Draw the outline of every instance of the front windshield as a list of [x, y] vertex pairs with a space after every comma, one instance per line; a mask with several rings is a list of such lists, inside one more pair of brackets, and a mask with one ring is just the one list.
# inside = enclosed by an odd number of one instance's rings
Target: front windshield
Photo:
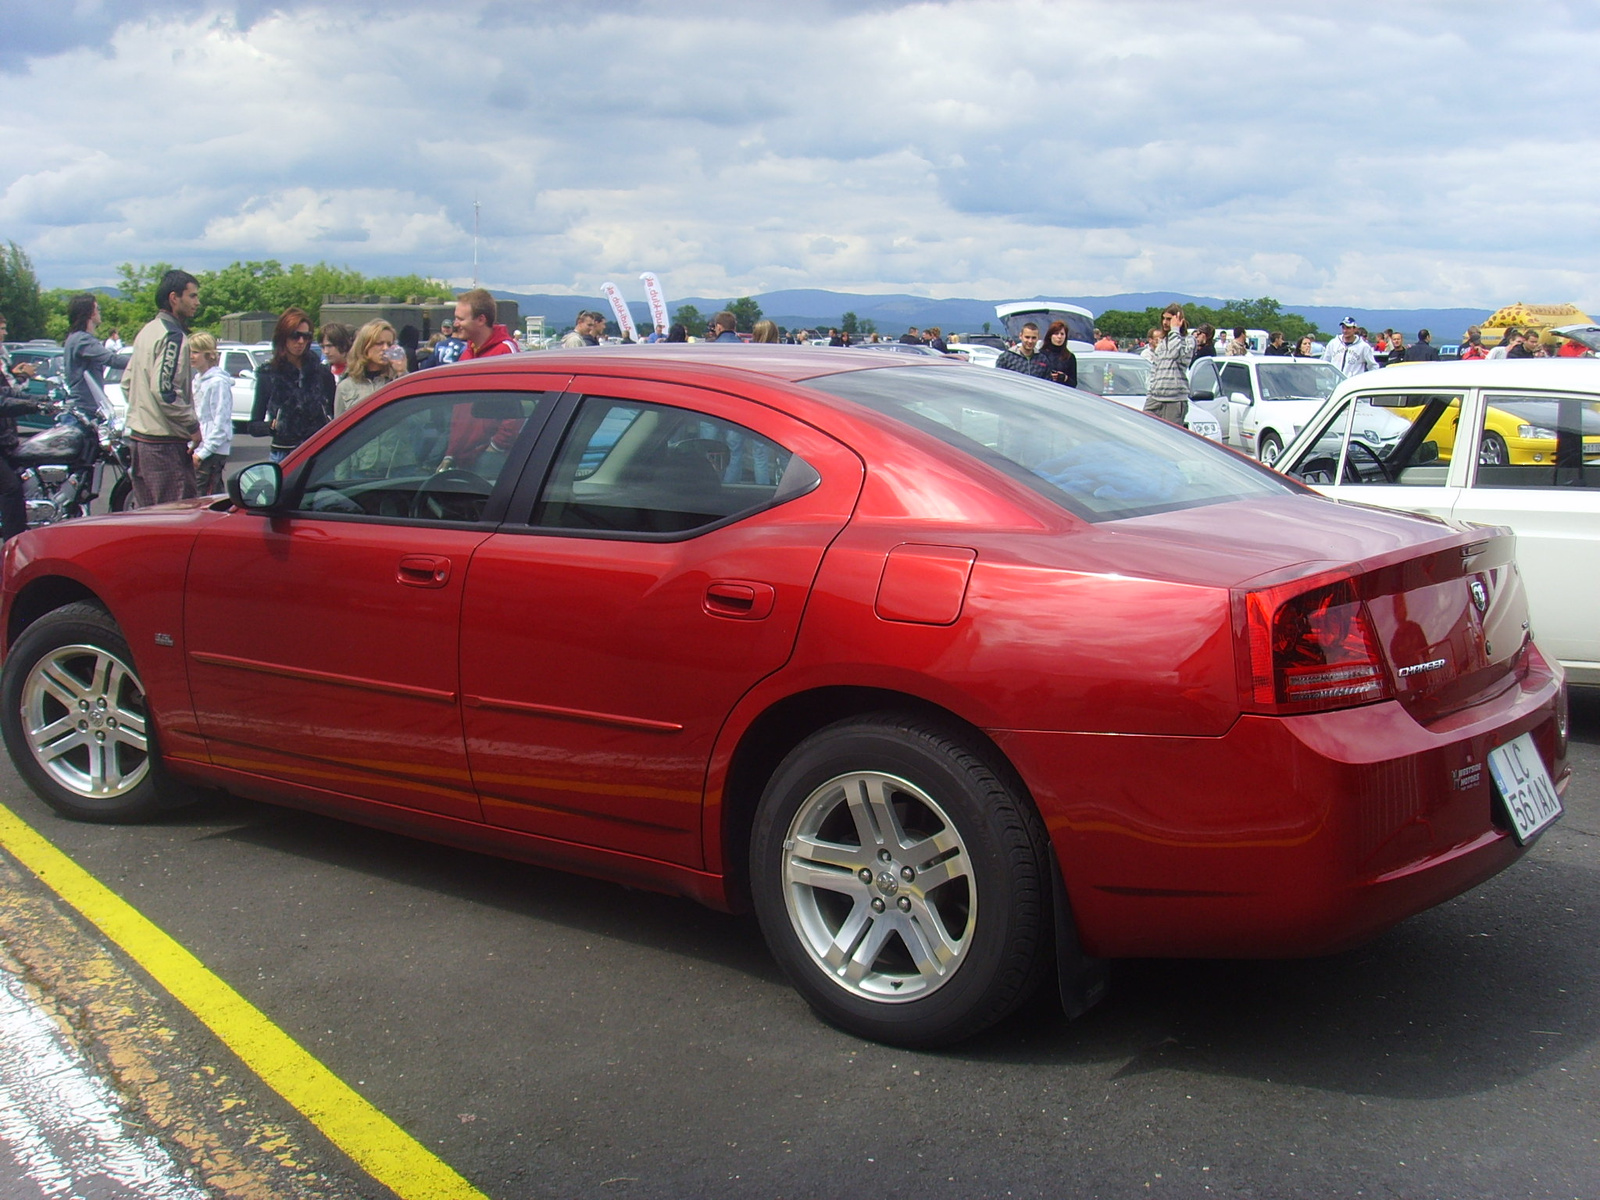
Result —
[[1344, 377], [1331, 363], [1296, 363], [1262, 364], [1257, 369], [1263, 398], [1268, 400], [1285, 399], [1325, 399], [1330, 396]]
[[1053, 383], [1002, 370], [947, 369], [933, 364], [845, 372], [811, 380], [805, 385], [866, 406], [940, 439], [1019, 481], [1082, 519], [1096, 522], [1256, 496], [1281, 494], [1291, 487], [1279, 477], [1187, 431], [1124, 406]]
[[1148, 396], [1149, 364], [1141, 359], [1132, 358], [1124, 360], [1097, 359], [1080, 355], [1078, 366], [1078, 386], [1101, 396]]

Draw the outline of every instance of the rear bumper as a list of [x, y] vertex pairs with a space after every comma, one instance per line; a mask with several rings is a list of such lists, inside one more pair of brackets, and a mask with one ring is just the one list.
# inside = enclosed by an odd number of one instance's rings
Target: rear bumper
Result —
[[1536, 659], [1527, 679], [1492, 700], [1423, 727], [1394, 702], [1324, 714], [1290, 717], [1244, 716], [1219, 739], [991, 730], [1031, 788], [1058, 854], [1086, 952], [1107, 957], [1279, 957], [1323, 954], [1361, 943], [1399, 921], [1482, 883], [1522, 855], [1493, 794], [1485, 757], [1492, 748], [1530, 730], [1558, 789], [1569, 774], [1557, 727], [1562, 677]]

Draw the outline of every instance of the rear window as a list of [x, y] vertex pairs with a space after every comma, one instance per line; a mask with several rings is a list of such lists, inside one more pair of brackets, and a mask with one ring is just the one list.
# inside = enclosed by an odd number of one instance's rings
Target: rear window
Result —
[[1084, 520], [1098, 522], [1295, 490], [1279, 476], [1184, 430], [1108, 400], [1001, 369], [981, 372], [932, 366], [864, 370], [811, 379], [806, 386], [863, 404], [933, 436], [1002, 471]]
[[1144, 396], [1148, 395], [1149, 364], [1139, 359], [1104, 359], [1083, 355], [1078, 360], [1078, 387], [1102, 396]]

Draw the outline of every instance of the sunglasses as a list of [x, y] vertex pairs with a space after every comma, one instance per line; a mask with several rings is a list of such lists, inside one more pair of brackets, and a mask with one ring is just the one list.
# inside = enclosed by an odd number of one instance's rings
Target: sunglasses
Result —
[[313, 335], [308, 331], [298, 331], [288, 335], [286, 340], [293, 341], [309, 341]]

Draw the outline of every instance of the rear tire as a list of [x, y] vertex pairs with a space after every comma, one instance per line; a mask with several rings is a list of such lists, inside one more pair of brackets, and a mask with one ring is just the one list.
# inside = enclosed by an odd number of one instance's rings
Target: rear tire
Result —
[[788, 755], [769, 781], [756, 816], [749, 856], [753, 903], [769, 946], [795, 986], [822, 1018], [858, 1036], [907, 1047], [945, 1046], [971, 1036], [1009, 1015], [1036, 989], [1050, 958], [1052, 868], [1048, 838], [1031, 805], [959, 737], [918, 718], [879, 713], [843, 721], [811, 735]]
[[99, 823], [137, 823], [197, 798], [193, 790], [171, 779], [161, 765], [156, 735], [128, 645], [113, 619], [97, 604], [79, 601], [48, 613], [26, 629], [9, 652], [0, 675], [0, 730], [19, 774], [52, 809], [68, 818]]

